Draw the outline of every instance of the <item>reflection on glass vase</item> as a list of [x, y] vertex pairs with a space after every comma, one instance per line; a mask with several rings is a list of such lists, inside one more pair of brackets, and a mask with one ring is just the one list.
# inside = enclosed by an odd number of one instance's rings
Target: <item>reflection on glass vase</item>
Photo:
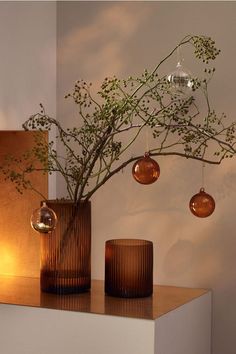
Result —
[[60, 294], [79, 293], [89, 290], [91, 285], [91, 202], [81, 202], [77, 211], [74, 203], [70, 201], [54, 201], [48, 200], [47, 204], [49, 208], [53, 209], [56, 214], [58, 219], [58, 223], [55, 230], [51, 233], [40, 235], [41, 242], [40, 282], [42, 291], [47, 292]]

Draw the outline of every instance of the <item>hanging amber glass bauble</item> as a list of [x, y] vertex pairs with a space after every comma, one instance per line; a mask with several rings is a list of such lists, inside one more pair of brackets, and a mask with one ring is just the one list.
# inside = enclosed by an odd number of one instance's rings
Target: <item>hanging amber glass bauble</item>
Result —
[[39, 232], [40, 233], [48, 233], [52, 232], [55, 228], [57, 223], [57, 217], [54, 211], [47, 206], [46, 202], [43, 202], [43, 204], [41, 208], [34, 210], [31, 217], [31, 226], [34, 230]]
[[212, 196], [208, 194], [204, 191], [204, 188], [201, 188], [199, 193], [195, 194], [191, 199], [189, 203], [189, 206], [191, 211], [195, 216], [203, 218], [206, 217], [210, 216], [214, 211], [215, 207], [215, 202]]
[[151, 184], [155, 182], [158, 178], [160, 175], [160, 168], [158, 164], [154, 159], [150, 158], [149, 153], [145, 153], [144, 157], [136, 161], [133, 166], [132, 170], [132, 174], [135, 180], [141, 184]]

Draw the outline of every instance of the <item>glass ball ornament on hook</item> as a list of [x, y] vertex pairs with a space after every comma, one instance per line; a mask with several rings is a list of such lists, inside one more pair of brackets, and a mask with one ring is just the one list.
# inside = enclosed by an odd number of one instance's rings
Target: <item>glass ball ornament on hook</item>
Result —
[[191, 73], [186, 69], [183, 67], [180, 61], [178, 61], [175, 71], [174, 71], [167, 76], [167, 81], [169, 82], [171, 91], [173, 94], [187, 96], [191, 95], [193, 84], [191, 77]]
[[30, 222], [31, 223], [31, 227], [36, 231], [40, 233], [48, 233], [52, 232], [55, 228], [57, 223], [57, 217], [54, 211], [47, 206], [46, 202], [43, 202], [42, 206], [39, 208], [33, 211]]
[[160, 168], [158, 164], [155, 160], [150, 157], [148, 152], [146, 152], [143, 158], [137, 160], [134, 164], [132, 170], [132, 174], [134, 178], [138, 183], [142, 184], [146, 184], [146, 185], [154, 183], [159, 177], [160, 175]]
[[192, 214], [198, 217], [203, 218], [210, 216], [214, 211], [215, 209], [215, 202], [212, 196], [205, 192], [204, 188], [201, 188], [199, 193], [195, 194], [191, 199], [189, 203], [189, 207]]

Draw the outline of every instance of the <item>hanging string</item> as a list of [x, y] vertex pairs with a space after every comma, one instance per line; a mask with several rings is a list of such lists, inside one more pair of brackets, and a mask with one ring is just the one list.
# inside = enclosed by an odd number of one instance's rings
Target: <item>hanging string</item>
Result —
[[180, 53], [180, 48], [178, 45], [177, 50], [177, 66], [181, 64]]
[[204, 190], [205, 184], [205, 162], [202, 162], [202, 188], [200, 188]]
[[182, 66], [182, 64], [184, 60], [183, 56], [182, 55], [180, 46], [178, 46], [177, 49], [177, 66]]
[[145, 128], [145, 136], [146, 146], [146, 150], [144, 151], [149, 152], [150, 148], [149, 143], [149, 128], [147, 125]]

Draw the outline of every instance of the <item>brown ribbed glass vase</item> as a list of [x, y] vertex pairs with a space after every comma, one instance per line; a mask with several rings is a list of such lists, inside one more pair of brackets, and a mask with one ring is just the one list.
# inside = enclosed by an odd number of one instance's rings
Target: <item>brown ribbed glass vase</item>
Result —
[[115, 239], [106, 241], [105, 252], [105, 292], [110, 295], [119, 297], [130, 298], [146, 297], [152, 295], [153, 289], [153, 242], [139, 239]]
[[90, 289], [91, 283], [91, 206], [90, 202], [81, 202], [77, 211], [74, 203], [69, 201], [47, 201], [47, 206], [55, 211], [58, 219], [58, 222], [55, 230], [51, 233], [45, 234], [41, 234], [41, 258], [40, 275], [41, 291], [60, 294], [79, 293]]

